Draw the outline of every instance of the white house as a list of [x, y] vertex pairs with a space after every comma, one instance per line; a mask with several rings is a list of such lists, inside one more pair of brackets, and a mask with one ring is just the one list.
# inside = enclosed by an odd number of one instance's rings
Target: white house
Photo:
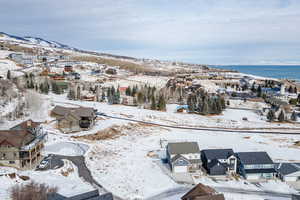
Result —
[[168, 143], [166, 150], [166, 151], [168, 162], [171, 168], [172, 172], [177, 173], [183, 173], [194, 172], [198, 170], [199, 170], [201, 164], [200, 151], [197, 142], [179, 142], [177, 143]]

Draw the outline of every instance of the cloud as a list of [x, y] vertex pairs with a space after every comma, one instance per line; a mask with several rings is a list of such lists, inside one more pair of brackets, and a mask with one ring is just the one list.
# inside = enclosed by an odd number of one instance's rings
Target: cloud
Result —
[[[51, 1], [29, 0], [16, 1], [0, 0], [0, 22], [2, 31], [19, 35], [31, 35], [59, 41], [82, 48], [103, 51], [116, 52], [120, 54], [143, 57], [153, 57], [165, 59], [196, 61], [202, 63], [260, 62], [261, 58], [291, 60], [299, 59], [295, 53], [299, 53], [296, 41], [299, 41], [300, 30], [297, 26], [300, 21], [300, 2], [296, 0], [266, 0], [262, 1], [244, 0], [228, 0], [224, 1], [214, 0], [154, 0], [150, 1], [136, 0], [116, 0], [112, 1], [106, 0], [88, 0], [84, 1], [78, 0]], [[296, 51], [292, 53], [289, 49]]]

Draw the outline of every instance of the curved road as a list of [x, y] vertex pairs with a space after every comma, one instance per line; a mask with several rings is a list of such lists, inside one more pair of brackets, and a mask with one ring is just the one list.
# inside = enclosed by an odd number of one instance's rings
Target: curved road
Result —
[[[100, 194], [110, 193], [103, 187], [103, 186], [94, 179], [91, 173], [91, 172], [86, 165], [84, 156], [66, 156], [54, 154], [52, 154], [52, 159], [55, 159], [60, 160], [65, 159], [70, 161], [78, 168], [78, 172], [79, 176], [80, 177], [97, 189], [99, 190]], [[123, 200], [119, 197], [114, 195], [114, 200]]]

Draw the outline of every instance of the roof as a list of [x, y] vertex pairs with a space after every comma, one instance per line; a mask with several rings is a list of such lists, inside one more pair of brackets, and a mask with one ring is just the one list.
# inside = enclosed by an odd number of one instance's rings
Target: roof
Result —
[[91, 107], [82, 107], [74, 108], [76, 107], [71, 107], [55, 106], [56, 107], [52, 110], [52, 114], [58, 115], [61, 116], [66, 116], [68, 114], [76, 115], [78, 117], [90, 117], [94, 116], [94, 114], [95, 110]]
[[76, 109], [74, 108], [59, 106], [55, 106], [53, 110], [52, 111], [51, 110], [52, 114], [64, 116], [66, 113], [73, 109]]
[[197, 142], [179, 142], [177, 143], [168, 143], [167, 149], [170, 154], [181, 154], [196, 153], [200, 153], [199, 147]]
[[9, 129], [12, 130], [25, 130], [31, 128], [35, 128], [37, 127], [42, 123], [38, 122], [34, 122], [34, 121], [30, 119], [28, 120], [27, 120]]
[[226, 168], [225, 164], [220, 163], [216, 158], [214, 159], [210, 162], [207, 164], [207, 168], [209, 168], [209, 169], [217, 165], [218, 166], [222, 166], [220, 167]]
[[180, 198], [183, 200], [188, 200], [186, 199], [193, 200], [201, 199], [206, 200], [225, 200], [224, 196], [221, 194], [217, 194], [215, 190], [212, 188], [208, 186], [204, 185], [200, 183], [197, 185], [188, 192], [183, 196]]
[[13, 147], [20, 148], [23, 146], [28, 144], [35, 139], [35, 136], [28, 131], [26, 130], [3, 130], [5, 131], [0, 131], [0, 144], [5, 143], [7, 143], [13, 146]]
[[201, 151], [205, 156], [208, 160], [213, 160], [214, 158], [219, 159], [226, 159], [232, 155], [234, 155], [234, 153], [232, 149], [206, 149]]
[[113, 195], [111, 193], [107, 193], [102, 195], [100, 195], [98, 190], [94, 190], [92, 191], [80, 194], [70, 197], [66, 197], [61, 195], [57, 193], [54, 193], [47, 196], [48, 198], [46, 199], [51, 200], [113, 200]]
[[276, 163], [275, 166], [276, 171], [280, 173], [282, 175], [288, 175], [293, 173], [298, 172], [300, 171], [300, 163]]
[[236, 154], [240, 161], [245, 165], [262, 164], [274, 164], [271, 158], [270, 157], [267, 153], [268, 152], [240, 152]]

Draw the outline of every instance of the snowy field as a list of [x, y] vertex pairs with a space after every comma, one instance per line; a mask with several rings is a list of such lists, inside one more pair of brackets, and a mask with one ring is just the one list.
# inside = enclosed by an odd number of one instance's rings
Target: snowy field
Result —
[[[97, 122], [96, 126], [92, 130], [65, 136], [63, 140], [68, 140], [68, 137], [77, 136], [90, 135], [98, 131], [111, 127], [115, 125], [124, 127], [122, 134], [115, 138], [103, 140], [91, 140], [77, 139], [81, 142], [89, 143], [90, 149], [86, 154], [87, 160], [87, 164], [91, 170], [93, 175], [97, 181], [117, 195], [128, 199], [136, 197], [146, 199], [164, 192], [164, 191], [171, 190], [180, 186], [171, 179], [165, 169], [160, 163], [159, 155], [165, 150], [160, 144], [160, 140], [173, 142], [180, 141], [194, 141], [198, 142], [200, 149], [213, 148], [232, 148], [235, 152], [244, 151], [267, 151], [275, 162], [284, 161], [300, 162], [300, 159], [294, 156], [300, 153], [299, 147], [293, 145], [295, 142], [300, 140], [300, 136], [288, 135], [278, 135], [270, 134], [266, 135], [245, 133], [229, 133], [206, 131], [186, 130], [163, 128], [152, 126], [139, 127], [130, 128], [132, 123], [115, 119], [106, 118]], [[72, 101], [64, 100], [64, 96], [52, 95], [53, 102], [68, 105], [72, 102], [74, 105], [91, 106], [109, 115], [119, 116], [174, 125], [189, 125], [196, 126], [209, 125], [223, 127], [237, 128], [244, 127], [252, 128], [265, 127], [277, 127], [277, 124], [270, 124], [261, 119], [255, 112], [229, 109], [224, 112], [222, 116], [216, 116], [206, 117], [198, 115], [173, 113], [176, 105], [168, 105], [167, 112], [162, 112], [139, 109], [135, 107], [130, 107], [118, 105], [108, 105], [103, 103]], [[295, 192], [285, 184], [280, 182], [270, 182], [265, 184], [262, 188], [258, 188], [251, 185], [249, 189], [266, 190], [280, 192]], [[232, 181], [230, 182], [220, 182], [218, 186], [233, 188], [237, 189], [241, 188], [245, 188], [244, 183], [240, 181]], [[238, 195], [224, 194], [229, 199], [264, 199], [260, 196]], [[197, 181], [213, 186], [217, 186], [214, 182], [203, 177]], [[247, 123], [241, 119], [245, 116], [249, 117]], [[150, 156], [149, 152], [154, 152], [155, 156]], [[77, 141], [72, 137], [72, 142]]]

